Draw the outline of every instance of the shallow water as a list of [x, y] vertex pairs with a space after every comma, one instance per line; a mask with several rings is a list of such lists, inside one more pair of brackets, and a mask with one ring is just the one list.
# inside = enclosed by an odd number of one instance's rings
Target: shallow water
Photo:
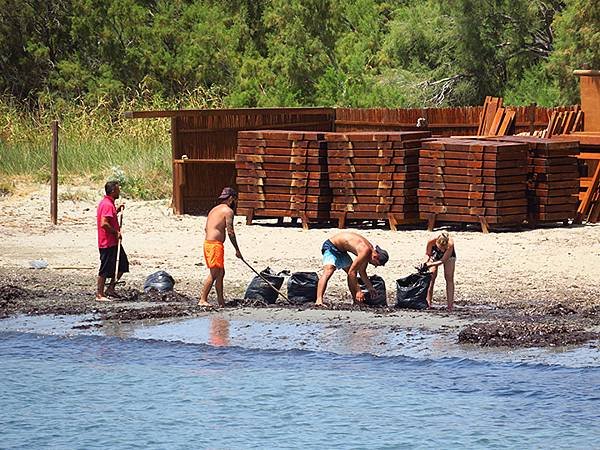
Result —
[[454, 345], [451, 339], [425, 334], [376, 330], [357, 336], [351, 327], [338, 328], [321, 325], [275, 324], [225, 320], [216, 316], [135, 328], [115, 327], [106, 335], [88, 330], [69, 335], [80, 318], [19, 318], [0, 322], [0, 423], [2, 448], [451, 448], [597, 448], [600, 437], [598, 426], [600, 403], [600, 366], [592, 363], [585, 367], [570, 367], [562, 361], [593, 361], [587, 354], [598, 352], [593, 348], [555, 352], [537, 351], [537, 355], [559, 355], [556, 364], [525, 364], [517, 353], [483, 352]]

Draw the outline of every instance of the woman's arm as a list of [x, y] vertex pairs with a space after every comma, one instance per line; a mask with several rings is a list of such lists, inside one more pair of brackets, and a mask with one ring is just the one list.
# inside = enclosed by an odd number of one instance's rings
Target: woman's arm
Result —
[[448, 246], [441, 259], [437, 261], [427, 263], [428, 267], [434, 267], [439, 266], [445, 263], [452, 255], [454, 251], [454, 244], [452, 239], [451, 238], [448, 242]]

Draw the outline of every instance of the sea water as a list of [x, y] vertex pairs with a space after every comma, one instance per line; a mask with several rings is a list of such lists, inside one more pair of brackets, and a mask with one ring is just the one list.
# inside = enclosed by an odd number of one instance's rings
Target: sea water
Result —
[[142, 327], [103, 327], [103, 331], [73, 329], [76, 318], [20, 318], [0, 321], [0, 448], [339, 448], [600, 448], [600, 369], [594, 345], [562, 352], [482, 352], [456, 345], [451, 338], [385, 329], [359, 333], [360, 328], [226, 320], [217, 316]]

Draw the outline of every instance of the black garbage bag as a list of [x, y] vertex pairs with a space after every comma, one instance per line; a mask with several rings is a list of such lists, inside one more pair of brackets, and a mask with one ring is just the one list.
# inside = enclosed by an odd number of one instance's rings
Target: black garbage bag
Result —
[[148, 292], [152, 290], [155, 290], [159, 292], [163, 292], [172, 291], [175, 283], [175, 281], [172, 276], [165, 271], [161, 270], [156, 272], [149, 275], [146, 279], [143, 286], [144, 292]]
[[427, 300], [427, 292], [431, 279], [431, 273], [421, 271], [397, 280], [396, 283], [396, 308], [415, 309], [425, 309], [428, 307]]
[[[279, 294], [262, 279], [258, 276], [255, 276], [251, 281], [244, 295], [244, 299], [259, 300], [269, 304], [274, 304], [276, 301]], [[270, 267], [268, 267], [259, 273], [276, 288], [280, 290], [284, 281], [284, 275], [289, 272], [284, 271], [277, 273], [273, 271]]]
[[317, 272], [295, 272], [289, 277], [287, 285], [287, 295], [290, 301], [296, 303], [307, 303], [316, 301], [317, 290], [317, 286], [319, 278]]
[[369, 276], [369, 279], [377, 294], [375, 298], [371, 298], [370, 294], [366, 288], [363, 281], [359, 276], [358, 280], [361, 290], [365, 293], [365, 304], [372, 306], [387, 306], [386, 292], [386, 288], [384, 280], [380, 277], [376, 275]]

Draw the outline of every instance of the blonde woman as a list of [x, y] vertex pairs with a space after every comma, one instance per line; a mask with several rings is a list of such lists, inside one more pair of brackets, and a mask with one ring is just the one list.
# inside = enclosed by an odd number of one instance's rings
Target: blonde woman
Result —
[[447, 232], [442, 232], [436, 237], [428, 241], [426, 247], [426, 258], [424, 265], [429, 268], [432, 276], [427, 295], [427, 301], [430, 308], [432, 305], [434, 286], [439, 265], [443, 265], [444, 269], [444, 275], [446, 283], [446, 291], [448, 311], [452, 311], [454, 302], [454, 277], [456, 254], [454, 246], [454, 242]]

